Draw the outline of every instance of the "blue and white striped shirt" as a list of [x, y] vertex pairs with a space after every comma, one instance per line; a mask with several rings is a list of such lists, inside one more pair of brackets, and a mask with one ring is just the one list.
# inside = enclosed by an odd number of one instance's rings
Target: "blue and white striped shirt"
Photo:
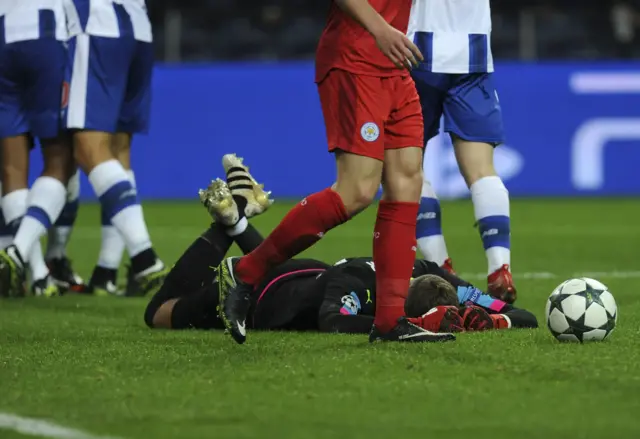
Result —
[[68, 35], [65, 21], [64, 0], [0, 0], [0, 44], [4, 44], [39, 39], [55, 39], [61, 41], [65, 41]]
[[491, 27], [491, 17], [490, 0], [413, 0], [408, 30], [408, 37], [417, 45], [424, 55], [425, 60], [417, 69], [438, 73], [461, 74], [493, 72], [494, 68], [490, 43]]
[[67, 3], [66, 7], [68, 24], [70, 36], [74, 36], [83, 33], [90, 35], [111, 38], [119, 38], [125, 36], [133, 36], [136, 40], [150, 43], [153, 39], [151, 25], [148, 15], [145, 0], [65, 0]]

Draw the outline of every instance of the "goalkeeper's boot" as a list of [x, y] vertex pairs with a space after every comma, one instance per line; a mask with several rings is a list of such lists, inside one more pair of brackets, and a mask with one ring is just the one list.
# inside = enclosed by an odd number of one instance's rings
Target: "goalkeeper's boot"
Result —
[[453, 267], [452, 259], [451, 258], [447, 258], [441, 266], [442, 269], [453, 275], [456, 275], [456, 273]]
[[494, 329], [494, 321], [486, 310], [480, 307], [472, 305], [471, 305], [460, 308], [460, 314], [462, 318], [464, 329], [467, 331], [483, 331], [491, 329]]
[[497, 270], [488, 276], [488, 287], [487, 292], [492, 296], [510, 304], [514, 303], [517, 297], [517, 293], [510, 270], [509, 264], [505, 264]]
[[238, 223], [241, 217], [237, 204], [228, 186], [225, 182], [218, 178], [212, 181], [206, 189], [199, 189], [199, 195], [200, 201], [207, 210], [213, 220], [226, 226], [232, 226]]
[[397, 322], [396, 326], [388, 332], [382, 332], [374, 325], [370, 333], [369, 338], [370, 342], [382, 341], [403, 342], [436, 342], [455, 341], [455, 336], [450, 333], [435, 333], [422, 328], [416, 324], [417, 320], [412, 318], [413, 322], [405, 317], [400, 317]]
[[34, 296], [47, 297], [53, 297], [61, 295], [61, 291], [59, 287], [54, 280], [51, 275], [47, 275], [46, 277], [38, 280], [34, 281], [31, 287], [31, 291]]
[[235, 272], [235, 268], [240, 258], [233, 257], [224, 259], [218, 267], [216, 281], [218, 285], [219, 302], [218, 309], [218, 314], [226, 329], [237, 343], [241, 344], [246, 341], [246, 321], [251, 303], [251, 294], [254, 288], [238, 279]]
[[7, 249], [0, 251], [0, 297], [23, 297], [25, 293], [26, 276], [24, 260], [15, 246], [11, 245]]
[[227, 154], [223, 156], [222, 162], [226, 175], [227, 183], [241, 210], [244, 209], [245, 216], [248, 218], [258, 215], [266, 211], [274, 202], [270, 197], [271, 193], [264, 190], [264, 185], [258, 183], [250, 173], [248, 167], [243, 164], [243, 159], [233, 154]]
[[62, 257], [60, 258], [52, 258], [45, 260], [50, 272], [51, 279], [58, 287], [61, 293], [69, 291], [79, 293], [85, 292], [87, 288], [83, 280], [73, 269], [70, 259], [66, 257]]

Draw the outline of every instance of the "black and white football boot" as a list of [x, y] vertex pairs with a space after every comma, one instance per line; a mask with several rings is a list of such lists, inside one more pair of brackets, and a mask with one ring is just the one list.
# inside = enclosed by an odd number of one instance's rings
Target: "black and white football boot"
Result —
[[374, 325], [369, 336], [369, 340], [371, 343], [379, 341], [402, 342], [438, 342], [455, 341], [456, 337], [450, 333], [436, 333], [428, 331], [412, 323], [405, 317], [400, 317], [397, 322], [396, 326], [389, 332], [383, 333]]
[[227, 185], [241, 212], [243, 211], [247, 218], [253, 217], [263, 213], [275, 202], [270, 198], [271, 192], [264, 190], [264, 185], [258, 183], [250, 173], [248, 167], [243, 164], [243, 158], [238, 157], [234, 154], [225, 154], [222, 159], [222, 164], [226, 174]]

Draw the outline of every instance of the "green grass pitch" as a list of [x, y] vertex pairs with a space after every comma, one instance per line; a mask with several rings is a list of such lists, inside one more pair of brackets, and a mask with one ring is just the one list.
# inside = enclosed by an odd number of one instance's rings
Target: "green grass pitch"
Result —
[[[640, 437], [640, 226], [637, 219], [640, 208], [637, 200], [516, 200], [512, 203], [513, 267], [519, 292], [518, 305], [533, 310], [543, 324], [539, 330], [462, 334], [455, 343], [436, 345], [369, 345], [363, 336], [250, 332], [248, 342], [241, 347], [219, 332], [165, 332], [148, 330], [142, 321], [145, 299], [66, 297], [47, 299], [4, 300], [0, 302], [0, 412], [45, 419], [96, 434], [128, 439], [273, 438], [279, 439], [332, 438], [394, 439], [404, 438], [631, 439]], [[620, 319], [616, 330], [608, 342], [585, 345], [557, 343], [544, 326], [545, 297], [564, 279], [588, 273], [607, 284], [618, 302]], [[170, 264], [209, 223], [205, 212], [195, 203], [145, 203], [145, 214], [158, 252]], [[443, 203], [445, 233], [456, 268], [484, 288], [485, 259], [474, 222], [470, 201]], [[306, 255], [329, 261], [370, 254], [373, 208], [344, 226], [330, 233]], [[88, 275], [96, 259], [99, 245], [99, 213], [96, 205], [83, 205], [69, 251], [80, 274]], [[267, 233], [291, 205], [281, 202], [254, 222]], [[26, 438], [13, 431], [0, 429], [0, 439]]]

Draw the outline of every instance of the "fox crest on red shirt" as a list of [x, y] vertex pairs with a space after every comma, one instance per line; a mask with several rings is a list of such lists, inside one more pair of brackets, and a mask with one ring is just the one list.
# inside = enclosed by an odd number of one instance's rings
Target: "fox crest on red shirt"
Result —
[[[378, 48], [375, 40], [372, 35], [359, 24], [340, 9], [333, 1], [330, 7], [328, 20], [319, 42], [316, 54], [316, 82], [321, 82], [331, 69], [339, 69], [358, 74], [383, 77], [409, 74], [406, 70], [398, 69]], [[372, 7], [390, 24], [403, 33], [407, 32], [412, 0], [368, 0]]]

